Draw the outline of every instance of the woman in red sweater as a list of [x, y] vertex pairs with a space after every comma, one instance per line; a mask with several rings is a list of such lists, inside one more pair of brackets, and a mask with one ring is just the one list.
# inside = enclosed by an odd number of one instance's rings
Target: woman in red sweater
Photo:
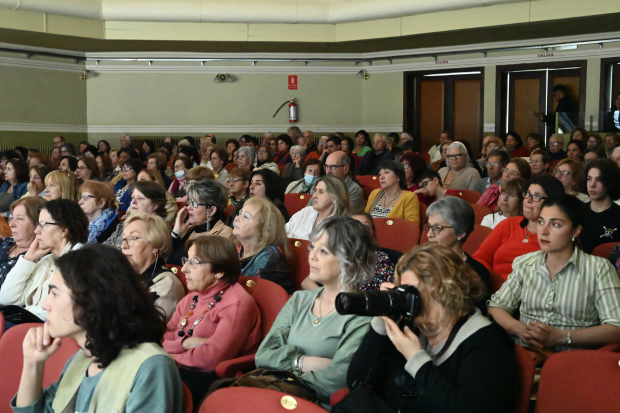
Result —
[[507, 134], [505, 141], [506, 145], [509, 154], [511, 158], [522, 157], [527, 157], [530, 155], [528, 150], [524, 145], [523, 147], [523, 142], [520, 136], [516, 132], [512, 131]]
[[473, 258], [499, 274], [506, 280], [512, 271], [512, 263], [514, 259], [522, 255], [540, 250], [537, 235], [538, 219], [543, 200], [550, 196], [563, 193], [563, 184], [556, 178], [548, 175], [534, 178], [531, 182], [527, 191], [524, 196], [522, 217], [509, 217], [498, 224], [480, 246]]
[[261, 332], [261, 320], [259, 310], [254, 300], [237, 281], [241, 270], [236, 248], [230, 240], [222, 237], [211, 236], [192, 239], [188, 243], [188, 258], [183, 257], [183, 272], [186, 276], [189, 293], [177, 306], [176, 310], [168, 324], [168, 330], [163, 339], [163, 348], [168, 351], [179, 365], [182, 381], [189, 387], [194, 401], [194, 405], [198, 405], [208, 388], [217, 377], [214, 371], [220, 362], [234, 358], [240, 355], [254, 353], [260, 344]]

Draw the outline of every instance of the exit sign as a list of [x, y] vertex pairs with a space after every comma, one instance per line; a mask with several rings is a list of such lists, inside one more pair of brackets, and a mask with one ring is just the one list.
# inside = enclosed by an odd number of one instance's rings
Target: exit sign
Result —
[[297, 90], [298, 88], [298, 79], [297, 75], [289, 75], [288, 78], [288, 89], [291, 90]]

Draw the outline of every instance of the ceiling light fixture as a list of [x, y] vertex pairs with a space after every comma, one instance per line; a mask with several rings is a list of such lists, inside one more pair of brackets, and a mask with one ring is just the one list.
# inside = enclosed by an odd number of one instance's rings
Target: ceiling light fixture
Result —
[[215, 76], [214, 81], [214, 82], [219, 83], [227, 82], [230, 83], [235, 81], [235, 78], [231, 75], [227, 73], [223, 74], [219, 73]]

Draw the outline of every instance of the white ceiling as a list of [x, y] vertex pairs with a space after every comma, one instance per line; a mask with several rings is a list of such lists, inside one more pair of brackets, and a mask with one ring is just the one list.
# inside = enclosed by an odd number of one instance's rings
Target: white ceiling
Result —
[[0, 0], [0, 7], [11, 9], [111, 21], [187, 22], [252, 23], [326, 23], [330, 24], [374, 20], [453, 10], [473, 8], [497, 4], [522, 2], [531, 0], [52, 0]]

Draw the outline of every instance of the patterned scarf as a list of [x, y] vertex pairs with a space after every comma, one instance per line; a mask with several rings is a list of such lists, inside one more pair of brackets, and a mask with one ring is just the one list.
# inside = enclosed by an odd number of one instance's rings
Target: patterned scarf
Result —
[[108, 208], [103, 211], [101, 215], [92, 222], [89, 226], [89, 233], [87, 243], [96, 243], [97, 239], [100, 235], [118, 215], [117, 212]]

